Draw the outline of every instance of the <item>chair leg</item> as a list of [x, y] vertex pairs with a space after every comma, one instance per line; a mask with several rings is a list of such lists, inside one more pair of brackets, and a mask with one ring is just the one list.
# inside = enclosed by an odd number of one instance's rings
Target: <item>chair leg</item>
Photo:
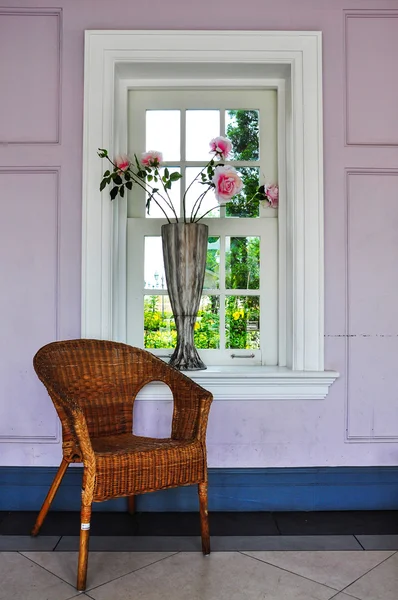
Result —
[[31, 533], [32, 536], [36, 536], [38, 534], [41, 527], [45, 519], [58, 489], [61, 483], [67, 469], [69, 462], [63, 458], [52, 484], [44, 501]]
[[92, 508], [91, 506], [81, 506], [81, 518], [80, 541], [78, 562], [77, 585], [77, 591], [83, 591], [86, 589], [86, 585], [88, 561], [89, 540], [90, 532], [90, 524]]
[[210, 555], [210, 536], [209, 532], [208, 511], [208, 486], [207, 482], [203, 482], [198, 484], [199, 501], [200, 509], [200, 521], [201, 531], [202, 547], [202, 551], [204, 555]]
[[130, 515], [134, 515], [135, 513], [135, 497], [133, 494], [132, 496], [128, 496], [128, 511]]

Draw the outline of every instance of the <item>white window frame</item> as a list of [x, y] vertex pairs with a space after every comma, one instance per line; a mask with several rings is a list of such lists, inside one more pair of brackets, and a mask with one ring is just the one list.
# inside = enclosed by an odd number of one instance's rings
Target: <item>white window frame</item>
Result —
[[[146, 110], [178, 110], [182, 119], [180, 136], [181, 148], [185, 148], [185, 118], [181, 114], [188, 110], [205, 110], [209, 108], [219, 110], [221, 131], [214, 131], [212, 136], [225, 134], [225, 112], [229, 106], [245, 110], [260, 110], [259, 146], [260, 156], [258, 160], [232, 163], [236, 166], [258, 167], [260, 182], [277, 182], [278, 157], [277, 153], [278, 131], [284, 149], [284, 122], [277, 124], [277, 89], [271, 89], [272, 97], [263, 93], [270, 90], [269, 80], [253, 90], [244, 87], [226, 89], [217, 82], [208, 81], [205, 100], [196, 88], [184, 86], [184, 78], [175, 86], [166, 88], [167, 96], [155, 94], [152, 88], [160, 90], [158, 82], [151, 80], [141, 94], [129, 100], [129, 151], [138, 155], [145, 147]], [[236, 295], [253, 295], [260, 296], [261, 347], [254, 350], [225, 348], [224, 318], [223, 301], [220, 305], [220, 349], [199, 349], [200, 357], [207, 366], [218, 365], [250, 366], [255, 365], [276, 365], [285, 360], [285, 355], [278, 351], [278, 312], [277, 209], [259, 206], [259, 218], [224, 219], [225, 208], [220, 210], [220, 218], [202, 219], [209, 228], [209, 236], [220, 236], [220, 252], [223, 256], [220, 265], [220, 283], [224, 277], [221, 265], [225, 265], [225, 236], [257, 236], [261, 238], [260, 281], [259, 289], [232, 291]], [[147, 218], [145, 214], [145, 193], [137, 188], [133, 195], [140, 199], [133, 211], [136, 216], [128, 216], [127, 229], [128, 274], [127, 279], [127, 342], [142, 347], [144, 338], [144, 320], [134, 318], [143, 311], [143, 296], [166, 292], [145, 290], [141, 283], [144, 279], [144, 236], [160, 236], [160, 225], [167, 222], [164, 218]], [[230, 292], [221, 285], [217, 290], [203, 290], [203, 295], [214, 294], [223, 300]], [[201, 161], [185, 161], [169, 162], [169, 169], [181, 165], [182, 173], [186, 165], [194, 162], [197, 167]], [[172, 350], [150, 348], [151, 353], [165, 358], [171, 355]], [[280, 166], [285, 173], [284, 151], [279, 153]], [[284, 94], [282, 88], [279, 102], [283, 105]], [[183, 176], [182, 189], [185, 180]]]
[[[279, 367], [222, 367], [194, 373], [193, 378], [212, 391], [216, 400], [325, 398], [338, 373], [324, 370], [324, 340], [323, 165], [321, 32], [143, 31], [85, 31], [85, 83], [84, 116], [82, 272], [82, 337], [126, 341], [126, 202], [119, 199], [111, 203], [107, 191], [100, 195], [98, 190], [103, 166], [97, 156], [98, 146], [118, 153], [127, 148], [127, 92], [132, 85], [145, 86], [151, 78], [159, 86], [169, 86], [182, 77], [186, 86], [189, 75], [192, 85], [199, 85], [213, 75], [225, 85], [264, 85], [264, 80], [277, 87], [283, 106], [277, 118], [286, 119], [285, 151], [287, 168], [285, 173], [279, 169], [279, 183], [286, 182], [285, 195], [282, 188], [279, 212]], [[160, 386], [155, 386], [142, 397], [155, 398], [167, 397]]]

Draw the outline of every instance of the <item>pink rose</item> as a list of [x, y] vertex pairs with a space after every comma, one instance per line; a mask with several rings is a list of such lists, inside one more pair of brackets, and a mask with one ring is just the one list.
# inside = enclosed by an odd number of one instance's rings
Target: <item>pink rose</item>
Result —
[[144, 152], [142, 155], [141, 160], [141, 164], [144, 166], [154, 167], [158, 167], [162, 161], [163, 157], [162, 153], [154, 150], [149, 150], [151, 151]]
[[211, 151], [215, 153], [224, 160], [228, 160], [227, 159], [232, 149], [232, 144], [230, 140], [224, 137], [220, 136], [211, 140], [210, 145]]
[[273, 209], [278, 207], [278, 203], [279, 193], [278, 185], [274, 184], [270, 185], [266, 185], [265, 190], [265, 194], [268, 200], [270, 205]]
[[126, 155], [118, 155], [114, 160], [115, 165], [116, 165], [120, 172], [121, 171], [125, 171], [129, 168], [130, 164], [130, 160], [128, 156]]
[[228, 166], [217, 166], [212, 181], [215, 186], [215, 194], [216, 198], [219, 203], [228, 202], [232, 197], [240, 192], [243, 187], [243, 183], [238, 173], [234, 167]]

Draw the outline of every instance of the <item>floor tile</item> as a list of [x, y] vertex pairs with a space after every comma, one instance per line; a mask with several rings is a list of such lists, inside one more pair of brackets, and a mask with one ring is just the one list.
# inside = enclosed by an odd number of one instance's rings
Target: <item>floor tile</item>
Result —
[[[137, 518], [128, 513], [116, 512], [93, 512], [91, 519], [91, 533], [93, 536], [98, 535], [135, 535], [137, 528]], [[75, 511], [50, 511], [45, 520], [40, 531], [40, 535], [78, 535], [80, 528], [80, 513]], [[8, 514], [0, 525], [0, 533], [6, 535], [29, 535], [37, 517], [37, 511], [26, 511], [24, 512], [12, 512]]]
[[359, 599], [355, 599], [353, 596], [350, 596], [344, 593], [345, 592], [341, 592], [334, 596], [333, 596], [331, 600], [357, 600]]
[[348, 533], [356, 535], [375, 534], [391, 534], [398, 533], [398, 511], [325, 511], [303, 512], [275, 512], [273, 515], [278, 526], [279, 530], [282, 535], [344, 535]]
[[[354, 536], [211, 536], [211, 547], [213, 552], [226, 551], [288, 550], [304, 551], [341, 550], [355, 550], [362, 551], [362, 548]], [[200, 537], [188, 536], [122, 536], [118, 537], [106, 536], [94, 536], [89, 539], [91, 551], [128, 552], [201, 552], [201, 544]], [[63, 536], [55, 550], [61, 552], [77, 551], [79, 546], [79, 538], [75, 536]]]
[[90, 591], [90, 596], [97, 600], [162, 600], [169, 598], [176, 600], [259, 600], [264, 598], [270, 600], [328, 600], [336, 593], [332, 589], [260, 562], [238, 553], [216, 553], [208, 557], [190, 553], [178, 554], [105, 585]]
[[343, 552], [329, 551], [327, 552], [247, 552], [246, 554], [273, 565], [336, 589], [341, 590], [351, 584], [370, 570], [391, 556], [392, 552]]
[[[201, 544], [200, 537], [182, 536], [183, 537], [153, 536], [137, 536], [128, 537], [121, 536], [117, 537], [107, 536], [94, 536], [90, 538], [90, 550], [100, 552], [177, 552], [181, 551], [194, 552], [201, 552]], [[63, 536], [55, 551], [62, 552], [78, 551], [79, 545], [79, 537]]]
[[398, 535], [358, 535], [357, 538], [359, 542], [365, 550], [398, 550]]
[[0, 600], [65, 600], [71, 598], [77, 591], [71, 586], [19, 554], [15, 552], [5, 552], [0, 554]]
[[[169, 553], [142, 553], [136, 552], [132, 553], [114, 552], [94, 552], [90, 551], [88, 564], [87, 589], [101, 585], [119, 577], [156, 562], [172, 555]], [[60, 578], [74, 586], [76, 583], [78, 554], [75, 552], [47, 552], [41, 553], [35, 552], [23, 553], [28, 558]]]
[[26, 536], [22, 536], [0, 535], [0, 551], [8, 552], [9, 551], [53, 551], [60, 538], [59, 536], [40, 536], [36, 537]]
[[[271, 513], [269, 512], [209, 512], [209, 522], [211, 534], [216, 536], [241, 535], [278, 535], [279, 533]], [[200, 535], [200, 521], [198, 512], [147, 513], [137, 513], [137, 535], [143, 535], [158, 536], [162, 535], [173, 536], [181, 536], [185, 535], [194, 536]]]
[[211, 537], [212, 551], [253, 551], [257, 550], [292, 551], [308, 551], [339, 550], [343, 551], [350, 550], [354, 550], [359, 551], [363, 549], [353, 536], [258, 536], [236, 537], [231, 536], [227, 537]]
[[398, 553], [395, 554], [347, 588], [345, 591], [346, 594], [355, 596], [361, 600], [396, 600], [398, 596]]

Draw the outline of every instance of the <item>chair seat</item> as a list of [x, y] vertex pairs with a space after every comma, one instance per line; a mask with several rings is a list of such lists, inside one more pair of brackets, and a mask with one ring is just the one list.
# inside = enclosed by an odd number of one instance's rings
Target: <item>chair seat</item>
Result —
[[101, 501], [119, 496], [134, 495], [167, 488], [190, 484], [202, 481], [204, 477], [205, 453], [202, 443], [198, 440], [188, 441], [182, 441], [169, 438], [152, 438], [127, 434], [100, 437], [92, 439], [92, 446], [95, 454], [97, 475], [94, 492], [94, 501]]

